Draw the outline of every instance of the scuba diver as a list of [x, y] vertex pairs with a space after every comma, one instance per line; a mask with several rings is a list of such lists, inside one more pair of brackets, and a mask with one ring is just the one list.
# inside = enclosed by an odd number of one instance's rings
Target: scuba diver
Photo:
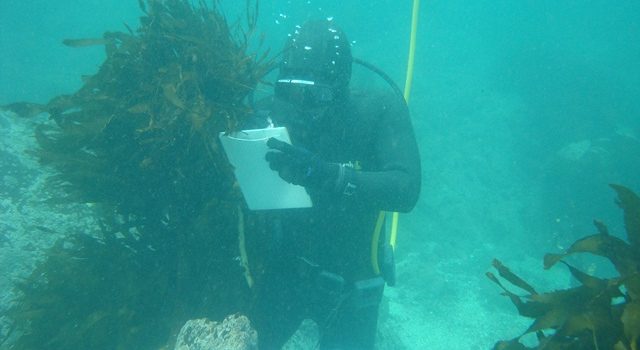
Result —
[[419, 196], [421, 181], [420, 157], [407, 106], [401, 95], [390, 92], [359, 91], [350, 88], [353, 59], [350, 44], [342, 30], [330, 19], [306, 22], [290, 36], [283, 51], [273, 95], [257, 103], [253, 127], [286, 126], [293, 143], [289, 144], [272, 138], [266, 143], [270, 149], [265, 158], [270, 167], [289, 183], [304, 186], [312, 199], [313, 207], [255, 212], [248, 225], [265, 257], [264, 261], [254, 262], [256, 299], [250, 316], [258, 332], [260, 349], [280, 349], [305, 319], [312, 319], [319, 325], [321, 349], [373, 349], [377, 331], [378, 310], [386, 279], [372, 267], [372, 241], [372, 237], [380, 211], [408, 212], [414, 207]]

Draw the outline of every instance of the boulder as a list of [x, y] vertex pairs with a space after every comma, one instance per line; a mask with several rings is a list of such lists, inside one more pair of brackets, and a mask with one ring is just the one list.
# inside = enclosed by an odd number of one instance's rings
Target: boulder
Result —
[[220, 323], [206, 319], [196, 319], [187, 321], [179, 333], [174, 350], [258, 350], [258, 341], [257, 332], [252, 328], [249, 319], [242, 315], [230, 315]]

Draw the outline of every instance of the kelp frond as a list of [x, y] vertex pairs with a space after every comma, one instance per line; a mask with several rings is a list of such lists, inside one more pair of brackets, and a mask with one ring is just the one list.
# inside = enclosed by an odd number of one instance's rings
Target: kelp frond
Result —
[[[544, 258], [545, 269], [549, 269], [560, 262], [568, 268], [572, 276], [580, 283], [579, 287], [545, 293], [538, 293], [527, 283], [495, 259], [493, 264], [501, 277], [517, 287], [529, 293], [522, 297], [508, 290], [493, 273], [488, 272], [487, 276], [501, 287], [517, 308], [520, 315], [534, 319], [533, 323], [523, 334], [536, 333], [539, 343], [537, 347], [529, 348], [520, 343], [521, 336], [511, 340], [498, 342], [493, 349], [504, 350], [529, 349], [572, 349], [579, 350], [598, 349], [637, 350], [640, 337], [640, 198], [628, 188], [618, 185], [610, 185], [617, 193], [617, 203], [623, 211], [626, 233], [626, 241], [611, 235], [605, 224], [596, 220], [594, 224], [598, 233], [580, 239], [573, 244], [563, 253], [546, 254]], [[562, 260], [568, 256], [580, 253], [588, 253], [607, 258], [613, 265], [620, 276], [612, 278], [598, 278], [578, 269]]]

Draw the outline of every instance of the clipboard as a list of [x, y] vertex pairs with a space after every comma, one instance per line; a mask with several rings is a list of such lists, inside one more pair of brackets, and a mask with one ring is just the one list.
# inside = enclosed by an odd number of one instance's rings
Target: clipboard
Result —
[[312, 207], [312, 202], [304, 187], [288, 183], [281, 178], [276, 171], [271, 170], [265, 158], [268, 149], [267, 140], [272, 137], [291, 144], [289, 135], [285, 127], [271, 127], [273, 128], [244, 130], [231, 133], [220, 132], [219, 138], [229, 161], [234, 168], [235, 175], [249, 209], [254, 210], [300, 208]]

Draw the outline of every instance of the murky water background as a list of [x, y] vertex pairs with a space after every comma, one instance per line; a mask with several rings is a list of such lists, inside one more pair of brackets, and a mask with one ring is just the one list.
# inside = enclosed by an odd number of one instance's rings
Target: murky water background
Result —
[[[608, 183], [618, 183], [640, 192], [640, 4], [636, 1], [465, 1], [422, 1], [417, 53], [410, 107], [421, 149], [424, 173], [422, 198], [413, 213], [402, 216], [398, 250], [398, 287], [387, 288], [380, 328], [397, 335], [392, 341], [411, 349], [489, 349], [496, 340], [516, 337], [528, 324], [484, 276], [494, 256], [499, 258], [542, 289], [569, 286], [569, 275], [563, 270], [542, 271], [542, 254], [560, 250], [581, 236], [593, 233], [592, 218], [604, 220], [613, 232], [622, 233], [621, 213], [616, 207]], [[123, 21], [135, 29], [139, 13], [137, 1], [31, 1], [3, 0], [0, 5], [0, 104], [21, 101], [45, 102], [55, 95], [72, 92], [82, 85], [81, 75], [95, 72], [105, 55], [99, 47], [76, 49], [61, 45], [66, 38], [99, 37], [106, 30], [125, 30]], [[323, 1], [278, 1], [261, 1], [260, 28], [266, 37], [266, 45], [278, 50], [288, 32], [308, 18], [332, 16], [341, 24], [353, 42], [354, 55], [382, 68], [403, 87], [412, 7], [410, 1]], [[2, 211], [0, 217], [3, 272], [14, 271], [16, 265], [28, 267], [35, 253], [9, 255], [19, 251], [33, 252], [44, 246], [38, 224], [19, 221], [27, 215], [16, 206], [23, 192], [23, 207], [38, 210], [36, 205], [24, 203], [37, 197], [37, 173], [11, 173], [10, 147], [27, 147], [24, 126], [3, 117], [0, 121], [2, 139], [1, 168]], [[600, 261], [583, 261], [605, 275], [609, 268]], [[222, 1], [231, 19], [238, 15], [233, 1]]]

